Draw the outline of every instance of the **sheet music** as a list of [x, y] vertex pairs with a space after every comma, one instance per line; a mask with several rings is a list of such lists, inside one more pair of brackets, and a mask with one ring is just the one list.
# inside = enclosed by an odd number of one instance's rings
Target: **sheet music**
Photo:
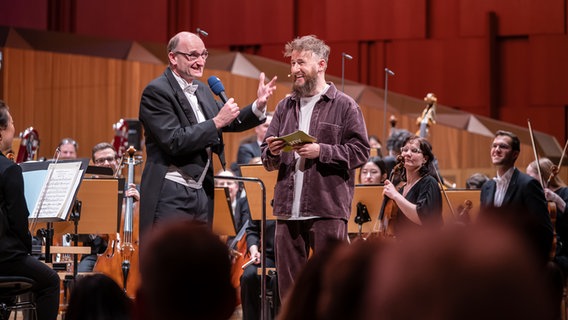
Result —
[[82, 177], [81, 162], [70, 162], [66, 163], [49, 164], [49, 166], [43, 184], [33, 211], [32, 212], [30, 218], [40, 218], [59, 219], [64, 220], [71, 206], [73, 199], [74, 190], [76, 190], [80, 182], [80, 177]]

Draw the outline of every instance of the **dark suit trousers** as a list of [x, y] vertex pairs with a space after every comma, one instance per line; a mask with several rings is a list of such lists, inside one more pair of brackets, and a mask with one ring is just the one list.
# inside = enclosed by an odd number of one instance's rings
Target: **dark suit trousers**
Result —
[[36, 285], [33, 291], [35, 295], [35, 299], [38, 317], [38, 320], [56, 320], [59, 306], [60, 284], [60, 280], [58, 274], [48, 266], [34, 257], [27, 255], [8, 262], [4, 262], [0, 264], [0, 274], [4, 276], [20, 276], [27, 277], [35, 281]]
[[190, 188], [166, 179], [163, 183], [156, 209], [154, 220], [154, 224], [159, 224], [171, 220], [179, 219], [186, 220], [193, 220], [206, 223], [210, 223], [210, 202], [212, 202], [208, 197], [204, 189], [196, 189]]

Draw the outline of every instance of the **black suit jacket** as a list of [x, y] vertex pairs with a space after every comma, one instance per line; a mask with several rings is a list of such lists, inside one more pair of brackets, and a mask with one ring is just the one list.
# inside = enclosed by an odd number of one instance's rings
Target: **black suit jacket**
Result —
[[[218, 155], [221, 163], [225, 164], [222, 132], [217, 130], [212, 118], [216, 116], [223, 105], [216, 101], [208, 87], [202, 82], [194, 80], [193, 84], [198, 84], [196, 95], [200, 106], [207, 120], [199, 124], [189, 102], [170, 69], [168, 67], [163, 75], [151, 81], [143, 91], [140, 104], [139, 118], [144, 127], [145, 141], [147, 156], [141, 182], [140, 221], [140, 233], [143, 234], [153, 223], [155, 210], [164, 178], [169, 166], [174, 165], [182, 170], [197, 182], [208, 161], [207, 147]], [[242, 131], [250, 129], [262, 123], [252, 111], [252, 104], [241, 109], [239, 117], [240, 122], [236, 121], [221, 130], [222, 131]], [[203, 183], [203, 187], [208, 196], [212, 201], [214, 191], [212, 163], [210, 164], [206, 177]]]
[[546, 262], [552, 245], [553, 233], [552, 226], [543, 189], [538, 181], [527, 175], [515, 168], [501, 206], [496, 208], [494, 205], [494, 197], [496, 190], [496, 181], [490, 180], [483, 184], [480, 195], [481, 218], [493, 216], [503, 218], [517, 228], [535, 244], [539, 254]]
[[261, 151], [260, 146], [256, 141], [254, 142], [242, 144], [239, 146], [237, 158], [237, 163], [240, 164], [247, 164], [251, 161], [250, 160], [256, 157], [260, 157], [261, 155]]
[[24, 195], [24, 185], [21, 167], [5, 157], [1, 152], [0, 154], [0, 205], [2, 209], [0, 222], [4, 231], [0, 239], [0, 263], [10, 260], [19, 256], [24, 256], [31, 253], [31, 237], [28, 228], [28, 218], [29, 214]]

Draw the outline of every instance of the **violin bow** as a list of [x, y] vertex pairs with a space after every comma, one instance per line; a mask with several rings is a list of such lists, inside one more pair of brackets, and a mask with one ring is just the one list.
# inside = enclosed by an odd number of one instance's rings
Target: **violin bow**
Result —
[[444, 190], [444, 185], [439, 172], [435, 165], [434, 164], [434, 169], [436, 173], [438, 182], [440, 186], [440, 188], [445, 197], [446, 201], [454, 219], [456, 219], [458, 218], [453, 207], [445, 189]]
[[556, 165], [556, 170], [552, 170], [551, 174], [549, 176], [547, 181], [547, 185], [549, 184], [552, 179], [559, 171], [563, 161], [566, 150], [568, 146], [568, 140], [567, 140], [563, 149], [561, 157], [557, 166]]
[[536, 147], [535, 141], [532, 128], [531, 125], [530, 119], [527, 119], [528, 123], [528, 127], [531, 140], [531, 142], [534, 154], [536, 161], [536, 166], [541, 185], [544, 189], [546, 186], [543, 179], [540, 167], [540, 162], [538, 154]]

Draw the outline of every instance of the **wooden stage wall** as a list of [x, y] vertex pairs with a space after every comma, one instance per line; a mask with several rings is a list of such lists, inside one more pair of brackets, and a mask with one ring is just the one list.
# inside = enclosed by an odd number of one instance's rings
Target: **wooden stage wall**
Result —
[[[10, 48], [3, 48], [4, 58], [0, 74], [2, 78], [1, 98], [7, 102], [15, 122], [16, 132], [20, 132], [31, 125], [38, 130], [41, 143], [38, 156], [51, 158], [60, 139], [72, 136], [79, 144], [78, 157], [90, 157], [91, 147], [102, 141], [112, 141], [114, 135], [112, 124], [123, 118], [137, 118], [141, 92], [147, 83], [164, 71], [165, 65], [78, 55]], [[466, 179], [471, 173], [481, 171], [493, 176], [489, 154], [489, 148], [492, 138], [470, 133], [463, 130], [436, 125], [431, 131], [431, 140], [442, 174], [462, 188]], [[221, 78], [230, 97], [234, 97], [241, 107], [255, 100], [258, 80], [232, 74], [228, 71], [206, 70], [203, 80], [213, 74]], [[380, 106], [361, 105], [369, 132], [382, 132], [383, 112]], [[254, 134], [254, 129], [245, 132], [225, 134], [227, 163], [235, 162], [239, 143], [244, 138]], [[276, 103], [290, 91], [290, 84], [287, 79], [280, 79], [276, 94], [269, 102], [269, 110], [274, 110]], [[524, 145], [517, 165], [523, 170], [533, 158], [530, 145]], [[415, 119], [401, 114], [395, 114], [399, 120], [398, 127], [416, 131]], [[562, 170], [561, 174], [566, 180], [566, 170]], [[137, 169], [137, 176], [139, 180], [141, 170]], [[217, 170], [220, 165], [215, 161]]]

